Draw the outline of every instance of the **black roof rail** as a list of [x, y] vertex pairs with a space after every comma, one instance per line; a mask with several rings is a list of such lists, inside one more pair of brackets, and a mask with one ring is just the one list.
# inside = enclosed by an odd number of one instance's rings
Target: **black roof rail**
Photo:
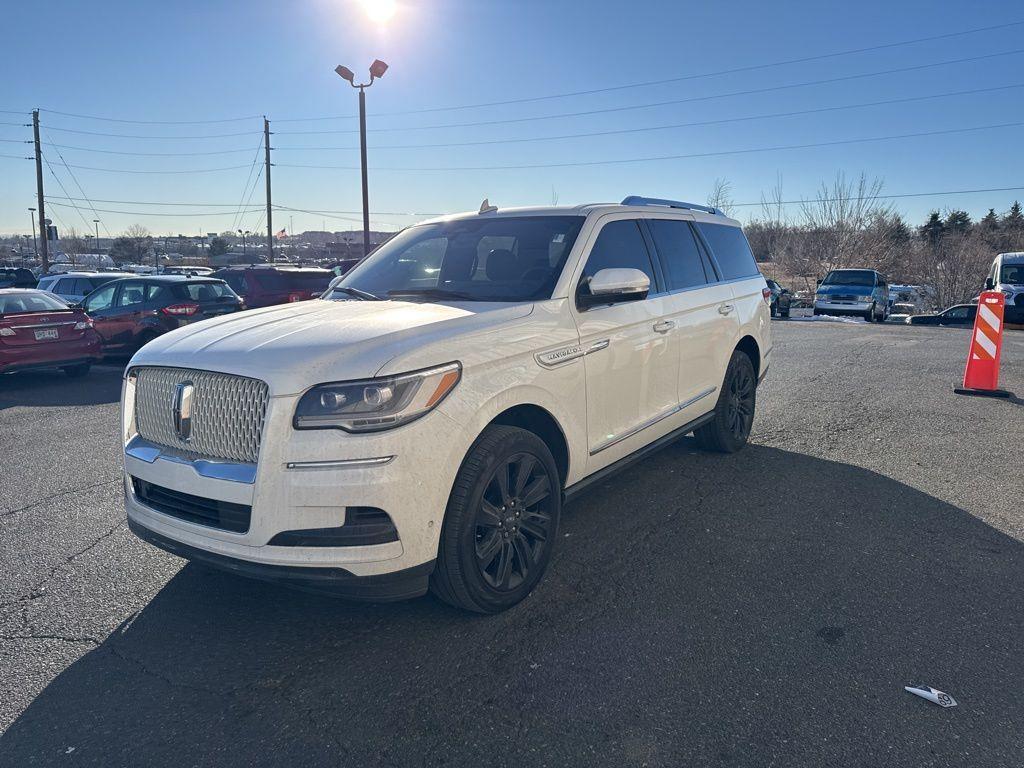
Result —
[[681, 201], [646, 197], [640, 196], [628, 196], [622, 200], [622, 205], [645, 206], [660, 206], [681, 209], [685, 209], [696, 210], [716, 215], [724, 215], [722, 211], [714, 207]]

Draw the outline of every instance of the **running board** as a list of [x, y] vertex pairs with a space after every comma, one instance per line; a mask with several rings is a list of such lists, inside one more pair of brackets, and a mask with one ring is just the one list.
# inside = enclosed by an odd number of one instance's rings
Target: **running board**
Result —
[[678, 428], [647, 445], [579, 481], [565, 490], [563, 494], [563, 501], [568, 502], [587, 490], [592, 486], [625, 469], [649, 455], [680, 439], [689, 433], [709, 422], [715, 417], [715, 411], [711, 411]]

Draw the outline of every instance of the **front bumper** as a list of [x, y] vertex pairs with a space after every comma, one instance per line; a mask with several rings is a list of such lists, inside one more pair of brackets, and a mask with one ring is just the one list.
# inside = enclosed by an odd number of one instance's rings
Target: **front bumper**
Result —
[[260, 563], [227, 556], [186, 544], [158, 533], [138, 523], [129, 516], [128, 523], [130, 530], [142, 540], [179, 557], [241, 576], [283, 584], [287, 586], [339, 596], [349, 599], [382, 602], [410, 599], [425, 594], [434, 565], [432, 561], [400, 571], [374, 576], [358, 576], [347, 569], [336, 567], [301, 567]]
[[870, 311], [872, 306], [872, 302], [841, 301], [829, 300], [814, 300], [814, 311], [818, 314], [841, 315], [863, 315]]
[[[454, 479], [468, 446], [465, 431], [443, 412], [435, 411], [414, 422], [387, 432], [355, 435], [336, 430], [294, 431], [291, 422], [297, 396], [272, 396], [266, 412], [258, 464], [231, 464], [227, 462], [191, 460], [170, 450], [125, 453], [125, 503], [129, 524], [146, 540], [187, 557], [212, 560], [213, 564], [243, 574], [297, 583], [307, 580], [322, 584], [333, 580], [346, 593], [352, 579], [374, 578], [395, 573], [428, 573], [436, 557], [441, 525]], [[136, 496], [131, 477], [183, 494], [251, 508], [247, 527], [240, 532], [204, 525], [155, 509]], [[298, 545], [270, 544], [278, 534], [324, 529], [342, 529], [357, 507], [384, 510], [394, 525], [398, 540], [349, 546], [308, 546], [300, 537]], [[344, 464], [374, 457], [395, 457], [384, 463]], [[131, 414], [133, 396], [126, 383], [124, 403]], [[130, 418], [125, 426], [126, 445], [132, 439]], [[399, 590], [405, 597], [413, 590], [408, 584]]]

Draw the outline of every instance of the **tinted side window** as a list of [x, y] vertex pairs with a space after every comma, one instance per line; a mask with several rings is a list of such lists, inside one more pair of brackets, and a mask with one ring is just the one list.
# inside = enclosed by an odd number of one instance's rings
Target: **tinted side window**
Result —
[[669, 290], [687, 288], [707, 284], [707, 279], [700, 251], [689, 224], [685, 221], [659, 220], [655, 219], [648, 222], [655, 245], [662, 259], [666, 272], [665, 276]]
[[582, 276], [583, 280], [591, 277], [603, 268], [634, 268], [643, 272], [649, 277], [652, 293], [656, 290], [655, 274], [645, 241], [636, 220], [623, 220], [609, 223], [602, 228], [587, 260]]
[[53, 288], [49, 290], [55, 293], [62, 294], [74, 294], [73, 288], [76, 280], [72, 278], [64, 278], [57, 281]]
[[85, 306], [87, 312], [94, 312], [108, 309], [112, 304], [117, 285], [116, 283], [111, 283], [91, 294]]
[[130, 282], [122, 284], [122, 289], [115, 306], [120, 307], [132, 307], [144, 303], [145, 290], [146, 286], [141, 283]]
[[721, 270], [723, 281], [758, 275], [759, 271], [746, 238], [739, 227], [698, 222], [697, 227], [707, 242]]

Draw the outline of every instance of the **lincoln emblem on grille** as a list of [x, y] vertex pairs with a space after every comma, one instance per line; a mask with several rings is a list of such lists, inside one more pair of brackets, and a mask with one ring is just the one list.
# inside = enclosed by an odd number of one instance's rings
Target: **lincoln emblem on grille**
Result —
[[187, 442], [191, 435], [192, 400], [194, 393], [194, 385], [190, 380], [178, 384], [176, 388], [173, 403], [173, 410], [175, 431], [180, 439]]

